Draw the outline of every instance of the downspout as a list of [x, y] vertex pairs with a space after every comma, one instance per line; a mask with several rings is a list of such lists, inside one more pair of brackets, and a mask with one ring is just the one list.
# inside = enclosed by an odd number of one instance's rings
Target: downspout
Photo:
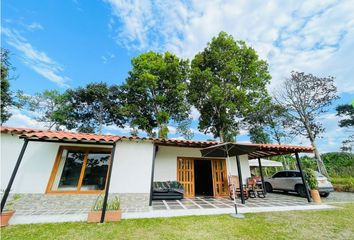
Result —
[[19, 167], [21, 163], [23, 156], [27, 147], [29, 141], [28, 139], [24, 139], [24, 143], [22, 147], [21, 151], [18, 158], [11, 176], [7, 186], [4, 192], [4, 195], [1, 201], [1, 213], [2, 213], [6, 203], [8, 196], [10, 192], [15, 178]]
[[108, 176], [105, 193], [104, 199], [101, 216], [100, 223], [103, 223], [105, 218], [106, 211], [108, 198], [110, 184], [112, 169], [113, 169], [113, 165], [115, 154], [116, 146], [117, 142], [118, 141], [114, 142], [112, 150], [110, 165], [109, 169]]

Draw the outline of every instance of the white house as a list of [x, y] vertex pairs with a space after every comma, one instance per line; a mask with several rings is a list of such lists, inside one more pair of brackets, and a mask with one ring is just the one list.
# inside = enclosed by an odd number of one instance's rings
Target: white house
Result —
[[[126, 137], [107, 135], [103, 135], [30, 129], [6, 127], [1, 127], [1, 189], [5, 189], [13, 172], [17, 160], [25, 142], [28, 142], [15, 178], [11, 188], [11, 193], [22, 194], [21, 203], [16, 205], [20, 212], [22, 208], [41, 210], [51, 207], [50, 211], [64, 211], [65, 207], [89, 209], [96, 197], [104, 191], [106, 187], [107, 174], [110, 164], [112, 154], [113, 144], [116, 143], [109, 192], [120, 196], [123, 210], [138, 209], [142, 211], [148, 208], [151, 202], [152, 181], [178, 181], [182, 183], [185, 189], [184, 197], [193, 197], [197, 194], [204, 194], [204, 192], [198, 192], [198, 185], [207, 185], [209, 195], [216, 196], [228, 195], [227, 172], [237, 176], [237, 169], [235, 157], [231, 158], [231, 163], [228, 167], [224, 158], [205, 158], [201, 157], [200, 149], [217, 144], [217, 142], [181, 140], [167, 140], [152, 138]], [[244, 182], [250, 175], [247, 154], [239, 157]], [[208, 183], [196, 182], [194, 174], [199, 171], [207, 172], [211, 179]]]
[[[15, 204], [16, 215], [31, 215], [30, 222], [38, 215], [62, 216], [77, 213], [87, 214], [99, 195], [108, 192], [110, 197], [118, 195], [121, 201], [122, 211], [128, 213], [147, 212], [151, 210], [154, 182], [178, 181], [184, 187], [184, 198], [193, 198], [197, 196], [212, 196], [216, 197], [229, 196], [229, 176], [235, 176], [232, 181], [239, 180], [242, 203], [245, 202], [242, 187], [250, 176], [250, 170], [249, 159], [258, 159], [270, 156], [295, 153], [300, 168], [298, 152], [312, 152], [314, 148], [297, 146], [264, 144], [243, 144], [229, 143], [221, 144], [217, 142], [116, 136], [58, 131], [48, 131], [32, 129], [7, 127], [1, 127], [1, 189], [5, 189], [1, 203], [1, 210], [5, 206], [8, 193], [21, 195], [21, 200]], [[230, 145], [234, 152], [228, 161], [213, 149]], [[210, 151], [210, 155], [219, 157], [202, 157], [201, 149], [205, 152]], [[63, 221], [71, 221], [67, 217]], [[310, 197], [306, 195], [309, 202]], [[17, 221], [23, 223], [27, 221]]]

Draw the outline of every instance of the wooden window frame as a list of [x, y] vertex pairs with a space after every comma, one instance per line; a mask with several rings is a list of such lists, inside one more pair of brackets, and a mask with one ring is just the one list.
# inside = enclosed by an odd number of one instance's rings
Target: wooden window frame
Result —
[[[107, 184], [108, 174], [111, 166], [112, 148], [87, 147], [75, 146], [60, 146], [55, 160], [47, 186], [45, 194], [99, 194], [105, 191]], [[52, 190], [52, 189], [54, 182], [59, 166], [62, 155], [62, 154], [64, 150], [80, 150], [84, 152], [85, 154], [79, 179], [78, 181], [77, 190]], [[88, 155], [89, 152], [93, 152], [96, 151], [106, 152], [110, 154], [110, 157], [108, 161], [108, 167], [106, 176], [105, 187], [103, 190], [81, 190], [82, 182], [86, 168], [86, 166]]]

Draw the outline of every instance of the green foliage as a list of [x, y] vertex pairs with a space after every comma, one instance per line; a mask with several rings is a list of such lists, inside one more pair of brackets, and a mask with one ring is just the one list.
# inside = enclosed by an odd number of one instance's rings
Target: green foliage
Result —
[[252, 127], [249, 131], [250, 139], [252, 143], [270, 143], [270, 138], [268, 134], [264, 131], [262, 127]]
[[[120, 210], [120, 199], [116, 196], [112, 198], [114, 199], [108, 199], [107, 204], [106, 210], [108, 211], [111, 210]], [[101, 211], [103, 207], [104, 199], [105, 194], [101, 194], [97, 197], [96, 201], [91, 210], [94, 211]]]
[[180, 122], [177, 127], [177, 131], [176, 132], [182, 135], [185, 139], [189, 140], [193, 139], [194, 135], [190, 128], [191, 122], [193, 120], [189, 119], [187, 119]]
[[354, 177], [333, 177], [332, 179], [331, 177], [331, 182], [333, 185], [336, 191], [354, 192]]
[[339, 105], [336, 107], [337, 115], [337, 116], [344, 117], [346, 118], [340, 120], [339, 122], [339, 126], [342, 127], [354, 127], [354, 106], [350, 104], [346, 104], [344, 105]]
[[304, 171], [306, 179], [307, 182], [310, 189], [313, 190], [317, 189], [318, 188], [318, 184], [315, 172], [313, 171], [315, 170], [309, 169], [305, 169]]
[[83, 132], [101, 132], [104, 125], [116, 124], [117, 126], [122, 127], [126, 120], [123, 105], [122, 95], [120, 87], [114, 85], [109, 87], [106, 83], [91, 83], [84, 87], [80, 87], [76, 89], [70, 89], [65, 93], [68, 97], [66, 105], [72, 110], [67, 112], [62, 116], [65, 116], [65, 121], [62, 123], [69, 129], [77, 128], [78, 131]]
[[[288, 130], [292, 124], [292, 120], [288, 113], [287, 109], [280, 105], [272, 102], [265, 102], [261, 107], [252, 113], [248, 114], [245, 119], [250, 126], [250, 135], [257, 136], [258, 133], [263, 142], [270, 143], [274, 141], [279, 144], [283, 143], [285, 141], [290, 141], [292, 137], [292, 133]], [[256, 142], [256, 139], [253, 141]], [[251, 129], [255, 128], [255, 130]]]
[[12, 198], [9, 200], [7, 202], [4, 208], [5, 211], [10, 211], [14, 210], [14, 205], [19, 199], [20, 201], [21, 196], [18, 194], [14, 194]]
[[168, 52], [162, 54], [150, 51], [142, 54], [132, 59], [133, 66], [125, 83], [122, 87], [124, 92], [125, 106], [126, 113], [132, 127], [137, 127], [146, 132], [149, 136], [154, 136], [154, 129], [158, 128], [158, 137], [167, 138], [168, 130], [167, 125], [171, 119], [177, 123], [188, 118], [189, 106], [186, 100], [187, 78], [188, 77], [189, 65], [187, 60], [180, 59], [176, 56]]
[[11, 117], [11, 113], [9, 112], [8, 108], [12, 106], [13, 104], [12, 94], [11, 94], [10, 90], [9, 73], [12, 68], [9, 58], [9, 51], [6, 49], [1, 48], [1, 103], [0, 101], [1, 112], [0, 121], [1, 125], [5, 122]]
[[321, 155], [324, 162], [328, 170], [330, 176], [353, 177], [354, 177], [354, 154], [350, 153], [342, 152], [329, 152], [331, 153], [326, 153]]
[[46, 90], [41, 93], [38, 93], [33, 96], [25, 94], [21, 91], [18, 91], [17, 94], [18, 104], [23, 108], [33, 113], [34, 117], [33, 117], [36, 121], [41, 122], [45, 124], [48, 130], [54, 128], [58, 130], [63, 123], [67, 121], [68, 114], [73, 110], [67, 102], [69, 95], [66, 93], [62, 94], [56, 90]]
[[189, 86], [188, 98], [191, 104], [193, 104], [200, 113], [199, 124], [199, 129], [207, 133], [211, 132], [215, 138], [219, 138], [223, 142], [225, 137], [236, 136], [238, 132], [240, 123], [243, 118], [249, 114], [257, 110], [265, 101], [269, 101], [269, 97], [265, 86], [270, 82], [271, 77], [268, 70], [268, 65], [265, 61], [260, 60], [255, 50], [247, 46], [245, 42], [241, 41], [235, 41], [231, 35], [221, 32], [218, 36], [213, 38], [206, 48], [195, 56], [192, 62], [191, 78]]

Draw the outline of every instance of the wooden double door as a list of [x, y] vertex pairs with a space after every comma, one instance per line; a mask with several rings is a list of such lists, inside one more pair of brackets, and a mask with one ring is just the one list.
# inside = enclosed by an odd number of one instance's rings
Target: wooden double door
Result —
[[213, 195], [216, 196], [228, 196], [228, 185], [227, 174], [226, 163], [225, 159], [207, 159], [203, 158], [201, 159], [197, 158], [179, 157], [177, 159], [177, 179], [184, 187], [185, 192], [184, 197], [195, 197], [195, 170], [199, 170], [195, 168], [195, 161], [211, 161], [211, 167]]

